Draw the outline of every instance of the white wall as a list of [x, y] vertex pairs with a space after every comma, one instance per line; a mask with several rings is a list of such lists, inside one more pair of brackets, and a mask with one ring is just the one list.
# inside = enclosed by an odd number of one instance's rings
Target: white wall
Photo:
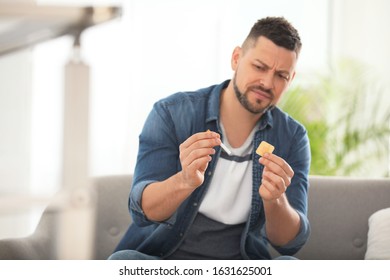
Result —
[[332, 22], [333, 42], [333, 47], [332, 54], [333, 58], [348, 57], [359, 60], [373, 67], [384, 70], [390, 60], [390, 32], [388, 32], [388, 26], [390, 26], [390, 19], [389, 15], [390, 9], [390, 2], [386, 0], [343, 0], [341, 1], [333, 0], [333, 11], [334, 21]]
[[[22, 194], [30, 191], [29, 186], [30, 182], [31, 134], [31, 119], [32, 91], [31, 87], [32, 75], [32, 67], [31, 52], [28, 50], [13, 55], [9, 55], [5, 57], [0, 57], [0, 199], [11, 194], [17, 193]], [[5, 235], [12, 235], [16, 232], [24, 232], [30, 228], [30, 223], [26, 211], [22, 210], [15, 213], [11, 213], [7, 211], [5, 215], [1, 215], [3, 209], [0, 209], [0, 236]]]
[[23, 191], [25, 185], [30, 181], [30, 166], [29, 162], [30, 154], [30, 130], [31, 100], [32, 92], [31, 88], [32, 74], [32, 70], [31, 55], [30, 51], [24, 51], [14, 55], [0, 58], [0, 75], [1, 79], [0, 86], [0, 110], [1, 114], [0, 121], [0, 129], [1, 133], [0, 142], [0, 183], [2, 187], [0, 192], [5, 193]]
[[[367, 104], [375, 104], [376, 108], [376, 116], [387, 115], [390, 101], [390, 81], [389, 77], [390, 49], [390, 32], [387, 30], [390, 25], [390, 1], [384, 0], [332, 0], [332, 6], [331, 11], [333, 19], [330, 28], [332, 35], [330, 44], [331, 60], [331, 64], [334, 66], [340, 58], [345, 58], [360, 62], [363, 67], [361, 76], [356, 78], [356, 82], [351, 88], [361, 81], [367, 86]], [[388, 177], [390, 174], [390, 140], [388, 149], [383, 151], [389, 155], [388, 161], [379, 162], [375, 159], [371, 161], [372, 166], [377, 166], [368, 174], [363, 174], [366, 176], [374, 176], [378, 177], [382, 176], [387, 172]], [[381, 100], [377, 100], [379, 94], [382, 94]]]

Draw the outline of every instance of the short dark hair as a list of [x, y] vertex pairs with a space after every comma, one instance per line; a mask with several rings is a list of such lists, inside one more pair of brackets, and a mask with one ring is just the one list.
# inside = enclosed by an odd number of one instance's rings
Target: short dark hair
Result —
[[267, 17], [257, 21], [253, 26], [243, 44], [243, 48], [251, 47], [255, 46], [257, 40], [260, 36], [264, 36], [278, 46], [285, 48], [291, 51], [295, 51], [298, 58], [302, 45], [301, 40], [297, 30], [283, 17]]

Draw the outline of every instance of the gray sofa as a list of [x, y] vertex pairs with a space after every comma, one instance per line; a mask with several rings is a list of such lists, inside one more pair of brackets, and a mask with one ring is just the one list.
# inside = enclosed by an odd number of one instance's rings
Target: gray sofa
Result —
[[[390, 179], [370, 179], [338, 177], [325, 177], [311, 176], [309, 194], [309, 219], [311, 223], [312, 231], [311, 237], [305, 246], [296, 256], [301, 259], [320, 259], [324, 260], [343, 259], [363, 259], [367, 248], [368, 220], [370, 216], [378, 210], [390, 207]], [[127, 208], [127, 203], [131, 182], [131, 175], [118, 175], [95, 178], [92, 188], [96, 191], [97, 197], [95, 236], [93, 238], [93, 248], [92, 259], [105, 259], [109, 256], [124, 233], [131, 221]], [[43, 214], [35, 232], [30, 236], [23, 238], [13, 238], [0, 240], [0, 259], [58, 259], [55, 245], [56, 241], [58, 208], [48, 207]]]

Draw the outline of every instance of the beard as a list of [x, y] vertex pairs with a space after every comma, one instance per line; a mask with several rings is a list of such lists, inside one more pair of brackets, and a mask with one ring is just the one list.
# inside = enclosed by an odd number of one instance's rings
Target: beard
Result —
[[238, 100], [243, 107], [248, 111], [253, 114], [263, 114], [274, 107], [271, 101], [267, 104], [265, 106], [261, 106], [261, 102], [260, 100], [256, 100], [256, 104], [251, 104], [248, 98], [248, 94], [251, 89], [257, 89], [267, 93], [271, 96], [271, 100], [273, 100], [274, 95], [271, 90], [265, 88], [261, 86], [255, 86], [249, 87], [247, 91], [243, 93], [244, 92], [241, 92], [237, 85], [236, 80], [236, 75], [235, 73], [233, 80], [233, 86], [235, 94]]

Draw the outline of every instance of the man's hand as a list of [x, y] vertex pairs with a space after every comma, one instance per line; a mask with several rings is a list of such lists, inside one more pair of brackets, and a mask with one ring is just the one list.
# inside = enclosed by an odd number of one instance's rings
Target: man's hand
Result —
[[285, 192], [288, 186], [290, 186], [293, 175], [294, 177], [294, 172], [288, 163], [283, 159], [273, 154], [267, 153], [262, 157], [260, 158], [259, 162], [264, 165], [264, 168], [262, 178], [262, 184], [259, 190], [260, 195], [264, 201], [270, 201], [275, 200], [281, 197]]
[[211, 155], [215, 154], [215, 151], [213, 147], [217, 146], [221, 144], [220, 135], [217, 133], [211, 131], [207, 131], [194, 134], [181, 144], [179, 148], [180, 154], [180, 160], [182, 168], [182, 178], [184, 183], [188, 188], [193, 189], [197, 188], [203, 183], [204, 179], [204, 174], [206, 170], [211, 159]]
[[182, 166], [182, 170], [165, 180], [160, 182], [151, 183], [144, 189], [141, 202], [143, 211], [148, 219], [154, 221], [163, 221], [169, 218], [177, 209], [186, 198], [198, 187], [204, 182], [204, 174], [211, 159], [211, 155], [215, 154], [213, 147], [221, 143], [220, 137], [218, 133], [208, 131], [194, 134], [182, 143], [179, 148], [180, 154], [180, 161]]
[[275, 245], [282, 246], [293, 240], [299, 231], [300, 225], [300, 218], [297, 212], [290, 205], [287, 197], [285, 193], [291, 182], [294, 173], [290, 165], [283, 159], [273, 154], [267, 153], [258, 161], [265, 166], [264, 167], [262, 178], [262, 184], [259, 190], [260, 196], [262, 197], [266, 219], [266, 228], [267, 236], [271, 243]]

